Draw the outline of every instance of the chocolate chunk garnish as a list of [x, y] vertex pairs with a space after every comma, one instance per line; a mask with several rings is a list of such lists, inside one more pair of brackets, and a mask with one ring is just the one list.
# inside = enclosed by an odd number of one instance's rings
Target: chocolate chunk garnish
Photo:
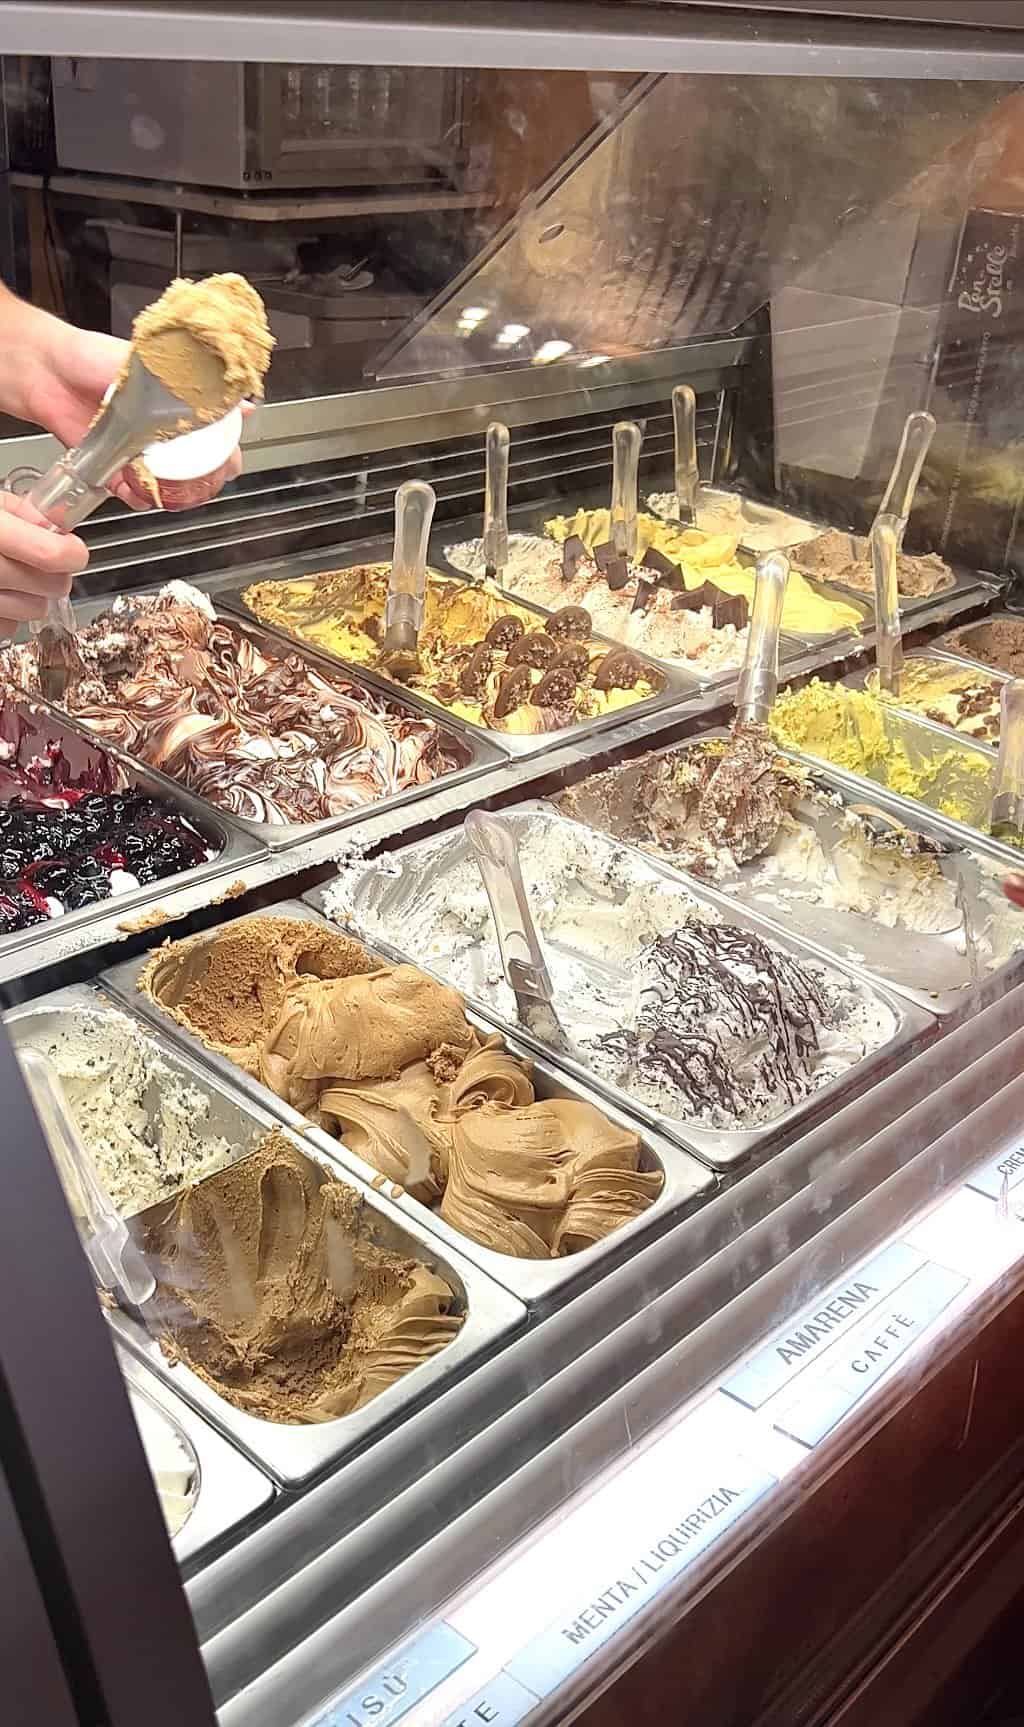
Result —
[[577, 688], [577, 680], [571, 669], [563, 666], [555, 665], [547, 671], [533, 691], [533, 700], [538, 706], [559, 707], [570, 705], [574, 702]]
[[594, 688], [605, 691], [615, 688], [630, 689], [642, 680], [645, 670], [641, 662], [632, 650], [625, 648], [619, 648], [608, 653], [598, 666], [594, 681]]
[[641, 561], [642, 565], [660, 578], [681, 580], [681, 571], [679, 565], [674, 563], [664, 554], [652, 546], [647, 549]]
[[505, 717], [530, 697], [532, 690], [532, 680], [529, 669], [525, 664], [503, 672], [500, 680], [494, 706], [495, 717], [500, 719]]
[[510, 649], [525, 634], [525, 627], [521, 619], [513, 614], [506, 614], [496, 620], [488, 630], [484, 639], [485, 643], [503, 651]]
[[588, 555], [586, 545], [578, 535], [569, 535], [563, 545], [562, 559], [563, 577], [568, 582], [574, 578], [581, 563], [586, 561]]
[[571, 642], [562, 648], [550, 669], [564, 669], [572, 673], [578, 683], [589, 672], [590, 654], [586, 645], [579, 642]]
[[704, 606], [703, 593], [703, 587], [696, 589], [684, 588], [672, 595], [671, 609], [681, 611], [699, 611]]
[[637, 572], [637, 589], [631, 610], [635, 612], [647, 612], [656, 601], [658, 586], [656, 580], [644, 578]]
[[472, 697], [480, 697], [485, 689], [487, 680], [493, 668], [494, 660], [494, 649], [486, 643], [481, 643], [473, 651], [459, 678], [459, 688], [463, 694]]
[[583, 640], [592, 633], [593, 624], [589, 613], [582, 606], [565, 606], [551, 616], [546, 626], [547, 634], [556, 641], [569, 640]]
[[520, 664], [543, 670], [551, 665], [558, 653], [557, 643], [544, 631], [538, 630], [522, 636], [514, 645], [508, 655], [507, 663], [509, 667]]
[[713, 627], [722, 628], [730, 624], [738, 630], [745, 628], [749, 620], [749, 603], [744, 595], [733, 595], [717, 589], [712, 606]]
[[593, 556], [611, 591], [617, 591], [627, 584], [630, 578], [629, 566], [626, 558], [616, 551], [610, 540], [594, 548]]

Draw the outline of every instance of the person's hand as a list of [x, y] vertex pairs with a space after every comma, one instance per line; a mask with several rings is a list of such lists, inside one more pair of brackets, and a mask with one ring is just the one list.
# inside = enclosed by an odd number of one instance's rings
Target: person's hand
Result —
[[[70, 448], [79, 443], [98, 413], [104, 394], [123, 370], [131, 344], [110, 335], [80, 329], [27, 305], [5, 291], [0, 298], [0, 407], [41, 426]], [[109, 483], [109, 489], [123, 502], [139, 510], [151, 507], [118, 476]], [[225, 483], [240, 474], [243, 460], [237, 450], [223, 478]], [[10, 351], [11, 367], [5, 365], [5, 350]]]
[[20, 624], [45, 617], [48, 598], [68, 597], [73, 578], [86, 568], [88, 560], [88, 549], [78, 536], [60, 534], [52, 530], [41, 515], [24, 499], [0, 491], [0, 637], [11, 637]]
[[1003, 881], [1003, 890], [1005, 897], [1018, 907], [1024, 910], [1024, 874], [1013, 872]]

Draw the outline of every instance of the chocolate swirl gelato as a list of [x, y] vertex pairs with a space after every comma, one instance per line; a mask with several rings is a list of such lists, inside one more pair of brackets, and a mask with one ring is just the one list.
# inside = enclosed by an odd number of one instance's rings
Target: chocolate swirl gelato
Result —
[[[218, 618], [205, 594], [174, 582], [158, 594], [124, 597], [77, 635], [82, 667], [64, 695], [64, 706], [97, 735], [178, 780], [219, 808], [256, 822], [304, 824], [339, 815], [432, 780], [463, 765], [463, 748], [439, 727], [342, 673], [328, 675], [296, 654], [275, 653], [232, 622]], [[31, 641], [0, 653], [0, 678], [35, 694], [39, 689], [38, 646]]]

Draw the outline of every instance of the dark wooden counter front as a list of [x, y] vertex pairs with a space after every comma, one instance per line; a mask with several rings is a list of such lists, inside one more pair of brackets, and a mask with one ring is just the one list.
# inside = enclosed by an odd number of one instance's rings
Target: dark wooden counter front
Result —
[[1024, 1287], [1016, 1282], [1003, 1307], [880, 1428], [660, 1640], [577, 1717], [591, 1727], [811, 1727], [960, 1727], [961, 1716], [942, 1700], [967, 1659], [1024, 1585]]

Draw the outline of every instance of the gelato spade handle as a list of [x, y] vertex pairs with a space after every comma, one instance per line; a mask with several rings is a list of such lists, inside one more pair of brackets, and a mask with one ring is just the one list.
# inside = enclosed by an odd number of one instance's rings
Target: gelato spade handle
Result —
[[492, 422], [487, 429], [485, 450], [486, 456], [483, 544], [486, 577], [491, 578], [498, 576], [508, 563], [508, 491], [510, 434], [507, 426], [499, 422]]
[[876, 624], [876, 653], [880, 690], [893, 697], [898, 697], [901, 689], [903, 658], [897, 570], [901, 525], [897, 517], [878, 515], [870, 532], [870, 546], [874, 573]]
[[465, 833], [474, 853], [487, 895], [497, 935], [506, 981], [517, 997], [525, 996], [532, 1002], [551, 1003], [554, 992], [536, 929], [523, 878], [515, 837], [510, 827], [501, 818], [474, 809], [465, 817]]
[[615, 424], [613, 431], [613, 470], [610, 519], [611, 523], [610, 531], [613, 548], [618, 555], [631, 559], [637, 556], [638, 473], [642, 434], [639, 426], [635, 422], [622, 421]]
[[784, 601], [790, 566], [788, 558], [780, 551], [761, 558], [757, 565], [753, 610], [750, 622], [745, 660], [738, 684], [736, 708], [736, 724], [762, 725], [766, 723], [775, 700], [778, 682], [778, 643]]
[[896, 461], [876, 519], [894, 518], [897, 525], [897, 548], [901, 547], [903, 535], [912, 507], [921, 472], [936, 429], [936, 420], [930, 412], [918, 411], [910, 414], [906, 420]]
[[394, 551], [385, 610], [384, 652], [416, 652], [424, 612], [427, 548], [437, 496], [431, 486], [421, 481], [407, 481], [397, 489], [395, 503], [395, 534]]
[[1003, 686], [1001, 702], [1001, 718], [999, 750], [993, 785], [990, 826], [993, 837], [1016, 844], [1024, 841], [1024, 679], [1012, 679]]
[[139, 1307], [155, 1294], [155, 1281], [102, 1184], [91, 1157], [82, 1140], [55, 1068], [42, 1053], [28, 1047], [19, 1051], [19, 1060], [85, 1250], [100, 1288], [121, 1290], [130, 1304]]
[[696, 433], [696, 394], [690, 386], [678, 385], [672, 390], [675, 454], [675, 487], [680, 523], [696, 527], [699, 478]]

